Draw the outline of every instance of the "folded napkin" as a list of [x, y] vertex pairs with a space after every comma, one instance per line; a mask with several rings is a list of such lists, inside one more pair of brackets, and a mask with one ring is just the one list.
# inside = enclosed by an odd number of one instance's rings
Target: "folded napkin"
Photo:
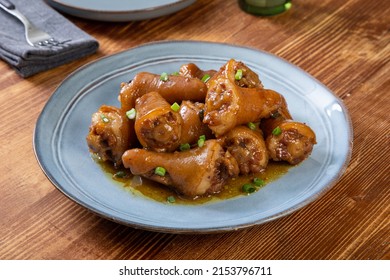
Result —
[[61, 42], [65, 42], [65, 46], [60, 48], [54, 48], [34, 47], [29, 45], [25, 40], [23, 24], [16, 18], [0, 8], [0, 58], [4, 60], [8, 63], [23, 77], [28, 77], [32, 75], [64, 64], [94, 53], [98, 48], [99, 44], [95, 39], [80, 29], [56, 11], [51, 8], [42, 0], [11, 0], [18, 10], [23, 14], [37, 27], [48, 33], [57, 40]]

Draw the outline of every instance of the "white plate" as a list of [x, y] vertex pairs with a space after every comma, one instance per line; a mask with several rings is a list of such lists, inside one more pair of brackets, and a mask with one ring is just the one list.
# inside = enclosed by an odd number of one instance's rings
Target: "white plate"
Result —
[[[273, 55], [254, 49], [224, 44], [187, 41], [159, 42], [144, 45], [98, 60], [83, 67], [69, 76], [56, 90], [45, 106], [36, 124], [34, 139], [34, 147], [37, 158], [44, 172], [56, 187], [71, 199], [105, 218], [130, 226], [154, 231], [171, 232], [218, 232], [238, 229], [263, 223], [286, 215], [306, 205], [316, 199], [335, 184], [344, 171], [350, 159], [352, 143], [352, 129], [348, 114], [342, 102], [328, 89], [312, 77], [297, 67]], [[252, 195], [200, 205], [182, 205], [161, 203], [141, 196], [134, 195], [117, 184], [91, 159], [85, 139], [88, 132], [91, 116], [102, 104], [120, 106], [117, 99], [120, 83], [131, 80], [137, 72], [144, 71], [156, 73], [177, 71], [182, 64], [193, 62], [205, 69], [217, 69], [231, 58], [241, 60], [258, 73], [265, 87], [276, 90], [285, 96], [294, 119], [305, 122], [316, 132], [318, 144], [314, 148], [312, 155], [301, 164], [293, 168], [284, 176], [270, 183]]]
[[118, 22], [150, 19], [174, 13], [194, 3], [196, 0], [149, 0], [145, 1], [135, 0], [60, 0], [46, 0], [46, 2], [56, 9], [62, 12], [75, 16], [88, 19], [103, 21]]

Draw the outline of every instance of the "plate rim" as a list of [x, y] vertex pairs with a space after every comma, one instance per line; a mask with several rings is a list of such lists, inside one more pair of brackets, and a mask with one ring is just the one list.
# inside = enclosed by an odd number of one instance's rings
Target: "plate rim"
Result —
[[[71, 200], [82, 206], [86, 209], [108, 220], [134, 228], [157, 232], [176, 233], [216, 233], [242, 229], [261, 224], [286, 216], [311, 203], [323, 195], [336, 184], [346, 171], [352, 155], [353, 141], [353, 128], [350, 116], [346, 107], [340, 98], [315, 78], [308, 73], [297, 66], [280, 57], [265, 51], [250, 47], [227, 43], [204, 41], [182, 40], [164, 40], [162, 41], [156, 41], [143, 44], [109, 55], [99, 58], [80, 67], [65, 78], [55, 89], [53, 93], [47, 101], [36, 121], [33, 133], [33, 148], [36, 159], [42, 171], [52, 184], [62, 193]], [[39, 153], [37, 150], [37, 136], [39, 133], [39, 124], [42, 120], [42, 118], [50, 104], [58, 93], [58, 89], [66, 82], [86, 69], [101, 61], [126, 53], [153, 45], [182, 44], [202, 44], [221, 45], [236, 48], [245, 49], [269, 55], [279, 60], [282, 60], [302, 72], [322, 86], [329, 92], [342, 108], [344, 118], [348, 126], [347, 134], [349, 143], [345, 158], [341, 166], [325, 186], [307, 198], [292, 206], [286, 210], [259, 220], [244, 223], [234, 226], [199, 228], [156, 226], [126, 220], [111, 215], [87, 203], [81, 199], [67, 192], [65, 188], [59, 183], [50, 171], [48, 167], [41, 162]]]
[[106, 10], [102, 9], [86, 8], [66, 3], [60, 0], [45, 0], [50, 6], [63, 12], [71, 15], [79, 17], [88, 19], [101, 21], [116, 22], [138, 20], [143, 20], [155, 18], [167, 15], [174, 13], [191, 5], [195, 3], [196, 0], [174, 0], [170, 3], [162, 5], [157, 5], [152, 7], [141, 9]]

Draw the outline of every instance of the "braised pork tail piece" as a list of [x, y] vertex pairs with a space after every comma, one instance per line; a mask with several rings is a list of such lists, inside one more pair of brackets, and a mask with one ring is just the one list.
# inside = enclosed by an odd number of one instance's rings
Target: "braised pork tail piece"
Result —
[[135, 127], [135, 131], [139, 141], [144, 148], [159, 152], [171, 152], [175, 150], [179, 147], [180, 143], [183, 119], [180, 114], [172, 109], [170, 104], [157, 92], [150, 92], [138, 98], [135, 105], [136, 114]]
[[316, 136], [314, 132], [307, 124], [292, 120], [286, 102], [279, 110], [272, 113], [271, 117], [261, 120], [261, 127], [265, 136], [267, 149], [269, 153], [270, 158], [275, 161], [285, 161], [292, 165], [296, 165], [306, 159], [311, 153], [316, 142]]
[[218, 71], [211, 69], [213, 70], [203, 70], [199, 68], [196, 64], [192, 63], [181, 65], [179, 73], [181, 76], [193, 78], [204, 79], [204, 82], [208, 82], [206, 81], [213, 76]]
[[206, 139], [214, 138], [212, 132], [207, 125], [203, 123], [204, 105], [203, 103], [188, 101], [182, 101], [180, 108], [179, 113], [183, 119], [181, 135], [180, 144], [187, 144], [191, 145], [197, 142], [200, 136], [204, 135]]
[[[219, 192], [226, 183], [229, 178], [237, 176], [239, 172], [238, 164], [228, 151], [227, 153], [217, 141], [212, 139], [206, 141], [203, 146], [180, 152], [168, 153], [159, 153], [142, 149], [130, 149], [123, 154], [122, 159], [125, 167], [130, 169], [133, 175], [139, 175], [170, 187], [180, 193], [190, 197], [195, 197]], [[156, 168], [163, 168], [165, 174], [156, 174]]]
[[278, 110], [284, 101], [284, 97], [272, 90], [264, 89], [256, 74], [249, 70], [245, 65], [230, 59], [208, 83], [208, 90], [205, 102], [205, 113], [204, 122], [207, 124], [217, 137], [224, 134], [236, 126], [252, 122], [256, 122], [263, 118], [268, 117], [272, 111]]
[[170, 103], [179, 102], [179, 103], [183, 100], [189, 100], [203, 102], [207, 92], [207, 88], [206, 84], [197, 78], [186, 77], [178, 75], [167, 75], [163, 76], [146, 72], [140, 72], [135, 76], [133, 80], [128, 83], [122, 83], [119, 97], [122, 108], [126, 111], [134, 108], [136, 99], [149, 92], [157, 92]]
[[236, 160], [239, 166], [240, 170], [240, 174], [245, 175], [252, 173], [256, 173], [264, 171], [267, 166], [268, 162], [268, 152], [265, 143], [264, 139], [260, 130], [256, 129], [256, 130], [248, 128], [247, 126], [237, 126], [226, 134], [221, 138], [222, 142], [222, 146], [229, 151]]
[[100, 159], [104, 161], [110, 161], [116, 166], [120, 166], [122, 162], [121, 158], [123, 153], [132, 146], [134, 137], [130, 122], [126, 116], [124, 111], [112, 106], [104, 105], [99, 108], [99, 110], [92, 115], [91, 124], [89, 128], [89, 132], [86, 138], [90, 153], [97, 154]]

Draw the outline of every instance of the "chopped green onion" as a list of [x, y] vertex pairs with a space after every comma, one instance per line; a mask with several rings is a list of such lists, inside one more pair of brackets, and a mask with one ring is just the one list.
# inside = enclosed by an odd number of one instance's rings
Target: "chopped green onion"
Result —
[[264, 185], [265, 184], [264, 180], [263, 180], [259, 178], [255, 178], [254, 177], [253, 182], [255, 185], [255, 186], [259, 186], [259, 187]]
[[252, 130], [255, 130], [256, 128], [256, 124], [252, 123], [254, 122], [250, 122], [246, 125]]
[[160, 77], [160, 80], [165, 82], [168, 81], [169, 77], [167, 73], [165, 72], [163, 72]]
[[212, 77], [208, 74], [206, 74], [202, 77], [201, 81], [205, 83]]
[[126, 172], [124, 171], [118, 171], [118, 172], [114, 174], [114, 178], [124, 178], [126, 176]]
[[282, 132], [281, 128], [278, 126], [274, 128], [272, 132], [273, 135], [277, 136], [281, 134]]
[[166, 172], [166, 169], [162, 167], [156, 167], [155, 170], [154, 174], [155, 173], [157, 175], [161, 176], [165, 176]]
[[179, 104], [175, 102], [175, 104], [174, 102], [171, 106], [171, 109], [176, 112], [179, 111], [180, 107], [180, 105]]
[[174, 196], [168, 196], [167, 198], [167, 202], [170, 203], [175, 203], [176, 200]]
[[136, 112], [135, 108], [132, 108], [132, 109], [126, 112], [126, 116], [130, 119], [135, 119], [136, 117]]
[[171, 75], [175, 76], [179, 76], [179, 72], [176, 71], [171, 74]]
[[100, 115], [102, 120], [104, 123], [108, 123], [109, 121], [109, 119], [103, 114]]
[[204, 144], [206, 140], [206, 136], [205, 135], [201, 135], [198, 140], [197, 142], [198, 146], [198, 147], [202, 147]]
[[242, 187], [242, 191], [249, 194], [250, 193], [252, 193], [256, 191], [256, 187], [251, 184], [247, 183], [248, 184], [244, 184]]
[[239, 80], [238, 81], [242, 79], [243, 75], [243, 70], [242, 69], [238, 69], [235, 74], [235, 80]]
[[200, 147], [204, 146], [205, 140], [200, 138], [199, 140], [198, 138], [198, 143], [197, 141], [198, 147]]
[[180, 147], [181, 152], [182, 151], [189, 150], [191, 148], [189, 143], [184, 143], [186, 144], [181, 144]]

